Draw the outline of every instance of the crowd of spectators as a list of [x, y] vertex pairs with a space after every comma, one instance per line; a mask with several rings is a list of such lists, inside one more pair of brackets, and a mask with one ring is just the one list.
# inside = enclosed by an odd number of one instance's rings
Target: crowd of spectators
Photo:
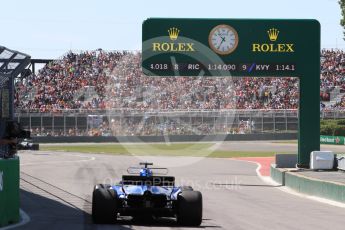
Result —
[[[321, 97], [324, 101], [330, 101], [330, 94], [334, 89], [338, 89], [341, 94], [345, 93], [345, 57], [345, 52], [341, 50], [327, 50], [323, 49], [321, 53], [321, 81], [320, 85]], [[341, 98], [333, 104], [324, 109], [332, 110], [336, 109], [337, 110], [345, 110], [345, 94]]]
[[[177, 109], [183, 110], [200, 109], [204, 110], [225, 109], [296, 109], [298, 105], [298, 78], [253, 78], [245, 77], [241, 78], [219, 77], [215, 78], [177, 77], [151, 78], [143, 75], [141, 69], [141, 52], [107, 52], [99, 50], [77, 53], [69, 52], [60, 59], [47, 64], [38, 72], [16, 82], [16, 107], [21, 110], [27, 110], [41, 112], [56, 112], [68, 109], [81, 109], [86, 110], [102, 109], [170, 110]], [[334, 50], [322, 49], [321, 56], [320, 97], [322, 101], [329, 101], [331, 92], [336, 88], [343, 94], [345, 90], [345, 53], [341, 50]], [[344, 109], [344, 97], [329, 108]], [[85, 95], [85, 87], [91, 87], [95, 90], [93, 95]]]
[[[16, 97], [15, 104], [18, 110], [41, 112], [57, 112], [69, 110], [82, 110], [86, 111], [115, 109], [149, 111], [156, 110], [207, 110], [230, 109], [297, 109], [299, 97], [298, 86], [298, 79], [289, 77], [283, 78], [260, 78], [244, 77], [240, 78], [222, 77], [165, 77], [159, 78], [142, 75], [141, 64], [141, 52], [106, 52], [100, 49], [78, 53], [69, 52], [60, 59], [47, 64], [35, 74], [16, 81]], [[330, 101], [331, 94], [337, 89], [339, 93], [345, 93], [345, 53], [341, 50], [332, 50], [322, 49], [321, 56], [320, 97], [322, 101]], [[343, 97], [332, 105], [322, 106], [328, 109], [345, 109], [345, 97]], [[86, 93], [88, 88], [92, 88], [92, 93]]]
[[78, 54], [70, 52], [61, 59], [52, 62], [43, 67], [37, 74], [33, 74], [22, 80], [16, 82], [16, 97], [15, 106], [20, 109], [43, 112], [53, 112], [66, 109], [78, 109], [83, 108], [87, 109], [98, 108], [105, 108], [103, 101], [96, 98], [90, 101], [84, 101], [83, 94], [84, 87], [90, 86], [94, 86], [96, 93], [101, 97], [108, 78], [106, 72], [112, 70], [120, 59], [128, 53], [126, 52], [104, 52], [98, 49], [97, 51], [85, 52]]
[[[15, 103], [17, 110], [44, 113], [58, 113], [69, 110], [85, 111], [91, 113], [95, 111], [123, 110], [128, 111], [133, 110], [142, 112], [182, 110], [182, 111], [201, 110], [252, 109], [262, 109], [266, 110], [279, 109], [297, 109], [299, 102], [299, 83], [298, 78], [287, 77], [283, 78], [262, 78], [245, 77], [238, 78], [220, 77], [150, 77], [143, 75], [141, 68], [141, 52], [107, 52], [100, 49], [78, 53], [69, 52], [60, 59], [46, 65], [36, 73], [24, 78], [16, 80], [16, 92]], [[32, 130], [34, 135], [88, 135], [92, 136], [123, 135], [155, 135], [170, 134], [245, 133], [253, 127], [244, 122], [236, 127], [221, 126], [217, 127], [201, 122], [186, 126], [176, 121], [165, 121], [159, 122], [148, 119], [135, 120], [131, 119], [124, 119], [120, 122], [116, 119], [105, 123], [94, 129], [82, 130], [73, 129], [49, 131], [45, 130]], [[323, 49], [321, 53], [320, 97], [323, 102], [319, 109], [332, 110], [345, 110], [345, 52], [341, 50], [329, 50]], [[326, 102], [331, 100], [331, 96], [335, 92], [344, 96], [332, 104]]]
[[335, 87], [339, 87], [343, 90], [345, 90], [345, 55], [344, 51], [340, 50], [333, 50], [323, 49], [321, 52], [321, 68], [320, 87], [320, 91], [323, 92], [331, 92]]
[[[57, 112], [62, 110], [73, 109], [93, 110], [120, 109], [151, 110], [191, 110], [195, 109], [206, 110], [229, 109], [296, 109], [298, 105], [298, 78], [253, 78], [245, 77], [241, 78], [219, 77], [168, 77], [156, 78], [143, 75], [141, 69], [141, 52], [107, 52], [99, 50], [77, 54], [70, 52], [60, 59], [52, 62], [43, 67], [38, 73], [16, 82], [16, 103], [17, 109], [41, 112]], [[94, 89], [94, 95], [86, 95], [85, 90], [88, 86]]]
[[[98, 50], [78, 54], [68, 53], [60, 60], [55, 61], [45, 66], [36, 74], [16, 82], [17, 93], [16, 98], [17, 109], [36, 111], [41, 113], [48, 112], [57, 113], [62, 110], [75, 109], [80, 109], [92, 112], [94, 110], [121, 109], [146, 111], [173, 110], [196, 110], [241, 109], [296, 109], [298, 105], [298, 78], [253, 78], [245, 77], [241, 78], [219, 77], [215, 78], [177, 77], [170, 77], [158, 78], [143, 76], [141, 69], [141, 54], [130, 52], [106, 52]], [[220, 133], [246, 133], [250, 129], [244, 123], [235, 127], [224, 125], [215, 126], [200, 121], [191, 123], [174, 121], [155, 121], [151, 119], [122, 119], [122, 121], [114, 120], [104, 123], [98, 127], [85, 130], [80, 130], [69, 128], [65, 130], [57, 129], [53, 130], [37, 129], [32, 130], [33, 135], [55, 136], [60, 135], [76, 136], [83, 135], [96, 136], [119, 135], [154, 135], [173, 134], [178, 135]], [[91, 95], [86, 94], [87, 89], [93, 88]]]

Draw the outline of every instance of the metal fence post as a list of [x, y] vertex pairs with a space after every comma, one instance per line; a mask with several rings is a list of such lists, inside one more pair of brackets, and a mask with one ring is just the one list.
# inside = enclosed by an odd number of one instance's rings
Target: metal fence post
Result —
[[272, 114], [273, 126], [273, 133], [276, 133], [276, 124], [275, 113]]
[[32, 124], [31, 119], [31, 114], [29, 114], [29, 129], [31, 132], [32, 129], [32, 127], [31, 122]]
[[64, 132], [64, 136], [66, 136], [66, 118], [65, 113], [63, 116], [64, 120], [63, 118], [64, 124], [63, 122]]
[[287, 132], [288, 128], [287, 113], [285, 113], [285, 114], [285, 129], [286, 127], [285, 131]]
[[264, 122], [264, 116], [262, 113], [261, 118], [262, 118], [261, 121], [262, 119], [261, 127], [261, 131], [263, 134], [264, 128], [264, 124], [263, 126]]
[[75, 113], [75, 132], [77, 136], [78, 128], [78, 117]]
[[53, 137], [54, 135], [54, 115], [52, 115], [52, 132], [51, 130]]
[[43, 121], [43, 117], [41, 113], [40, 116], [40, 132], [42, 136]]

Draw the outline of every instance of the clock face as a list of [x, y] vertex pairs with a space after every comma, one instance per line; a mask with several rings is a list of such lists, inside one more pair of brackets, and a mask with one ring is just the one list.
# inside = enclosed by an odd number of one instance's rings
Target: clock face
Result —
[[212, 29], [209, 35], [209, 45], [213, 51], [221, 55], [225, 55], [229, 54], [235, 50], [238, 44], [238, 35], [235, 29], [230, 26], [226, 25], [218, 25]]

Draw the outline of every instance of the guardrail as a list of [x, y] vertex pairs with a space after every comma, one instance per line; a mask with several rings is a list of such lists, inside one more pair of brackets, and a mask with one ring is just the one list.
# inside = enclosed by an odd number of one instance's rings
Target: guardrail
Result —
[[268, 133], [264, 134], [232, 134], [224, 135], [226, 134], [212, 135], [179, 135], [157, 136], [97, 136], [93, 137], [89, 136], [60, 136], [56, 137], [48, 136], [41, 136], [33, 137], [34, 142], [41, 143], [77, 143], [75, 142], [84, 143], [88, 143], [92, 142], [96, 143], [109, 142], [167, 142], [196, 142], [203, 141], [207, 142], [218, 141], [241, 141], [264, 140], [293, 140], [297, 139], [297, 133]]
[[[193, 113], [206, 116], [208, 115], [214, 116], [215, 114], [228, 115], [235, 114], [252, 115], [275, 114], [279, 116], [293, 116], [298, 117], [298, 110], [294, 109], [187, 109], [189, 110], [183, 109], [140, 109], [121, 108], [105, 109], [57, 109], [48, 112], [44, 112], [39, 109], [18, 109], [14, 112], [16, 117], [32, 115], [31, 116], [39, 115], [40, 116], [58, 116], [70, 114], [81, 115], [106, 115], [110, 116], [125, 115], [156, 115], [160, 114], [164, 115], [193, 114]], [[332, 119], [345, 118], [345, 110], [338, 109], [329, 109], [320, 111], [320, 119]]]
[[[120, 108], [114, 108], [110, 109], [55, 109], [49, 112], [38, 109], [17, 109], [15, 113], [16, 117], [20, 116], [35, 115], [45, 116], [58, 115], [68, 114], [85, 115], [112, 115], [110, 116], [117, 115], [157, 115], [161, 114], [163, 115], [192, 114], [196, 114], [211, 115], [220, 114], [224, 115], [243, 114], [247, 115], [254, 114], [271, 114], [288, 115], [290, 114], [294, 116], [298, 116], [298, 110], [294, 109], [142, 109]], [[344, 115], [345, 117], [345, 110]]]

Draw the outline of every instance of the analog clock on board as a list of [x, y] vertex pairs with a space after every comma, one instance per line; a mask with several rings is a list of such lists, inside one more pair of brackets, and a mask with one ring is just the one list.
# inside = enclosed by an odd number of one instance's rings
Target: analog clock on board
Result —
[[239, 41], [237, 32], [235, 29], [228, 25], [218, 25], [212, 29], [209, 35], [209, 45], [212, 50], [218, 54], [222, 55], [226, 55], [231, 53], [235, 50], [237, 46]]

